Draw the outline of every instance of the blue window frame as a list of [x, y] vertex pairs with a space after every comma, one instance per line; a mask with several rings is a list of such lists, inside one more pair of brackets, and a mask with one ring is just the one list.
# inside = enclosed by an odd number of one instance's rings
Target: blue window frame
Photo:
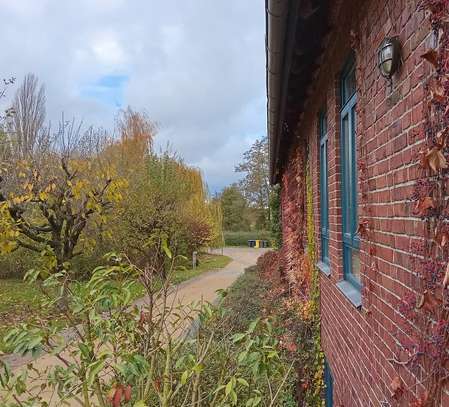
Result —
[[333, 407], [333, 380], [332, 373], [330, 369], [330, 367], [327, 361], [325, 359], [324, 372], [325, 396], [325, 407]]
[[328, 266], [329, 264], [329, 204], [328, 181], [328, 139], [327, 116], [324, 110], [322, 111], [319, 116], [320, 153], [319, 157], [320, 163], [320, 222], [321, 230], [320, 228], [321, 251], [321, 262]]
[[344, 278], [358, 289], [360, 289], [360, 239], [357, 234], [358, 224], [357, 170], [356, 126], [356, 102], [357, 98], [356, 87], [355, 67], [354, 58], [350, 58], [343, 71], [341, 83], [341, 99], [342, 103], [341, 114], [341, 158], [342, 180], [342, 199], [343, 249]]

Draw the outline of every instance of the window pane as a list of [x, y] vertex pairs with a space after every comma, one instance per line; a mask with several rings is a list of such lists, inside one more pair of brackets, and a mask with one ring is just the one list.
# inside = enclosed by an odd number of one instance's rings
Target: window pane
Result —
[[329, 246], [328, 239], [322, 237], [321, 244], [321, 261], [322, 261], [327, 264], [328, 264], [329, 252]]
[[358, 227], [357, 188], [357, 170], [356, 113], [356, 85], [355, 68], [353, 66], [345, 70], [341, 85], [342, 91], [341, 131], [342, 135], [341, 167], [342, 171], [342, 204], [343, 226], [343, 252], [344, 272], [346, 277], [356, 286], [360, 287], [360, 271], [359, 240], [356, 233]]
[[321, 260], [328, 265], [328, 251], [329, 253], [328, 242], [329, 235], [328, 228], [329, 223], [328, 216], [328, 177], [327, 134], [327, 120], [326, 115], [322, 113], [319, 119], [320, 149], [320, 212], [321, 234]]
[[329, 237], [328, 233], [329, 225], [329, 204], [328, 183], [328, 151], [327, 147], [328, 143], [326, 138], [325, 144], [324, 161], [325, 162], [324, 169], [325, 167], [324, 174], [324, 182], [325, 200], [326, 210], [325, 225], [327, 233], [327, 237]]
[[342, 123], [343, 141], [343, 150], [344, 148], [343, 157], [343, 161], [342, 166], [344, 177], [343, 181], [344, 183], [343, 197], [344, 225], [344, 233], [350, 233], [351, 231], [352, 196], [351, 193], [351, 148], [351, 139], [350, 135], [349, 118], [347, 114], [343, 119]]
[[358, 225], [358, 212], [357, 181], [358, 177], [357, 160], [356, 134], [357, 117], [356, 116], [356, 109], [355, 104], [351, 110], [351, 117], [352, 121], [351, 126], [352, 127], [351, 131], [352, 149], [351, 147], [352, 163], [351, 169], [352, 171], [352, 183], [351, 187], [352, 193], [352, 200], [351, 204], [353, 213], [352, 226], [352, 234], [355, 235], [357, 231]]
[[357, 281], [360, 282], [360, 254], [358, 250], [352, 250], [351, 256], [352, 254], [351, 265], [351, 272]]
[[353, 67], [344, 78], [343, 81], [343, 104], [344, 106], [355, 93], [356, 91], [356, 83], [355, 70]]

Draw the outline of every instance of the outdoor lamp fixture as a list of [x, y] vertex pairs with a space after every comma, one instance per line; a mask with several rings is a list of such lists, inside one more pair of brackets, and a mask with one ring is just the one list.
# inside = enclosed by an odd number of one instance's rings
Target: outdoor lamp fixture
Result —
[[392, 76], [397, 70], [399, 66], [400, 62], [400, 44], [396, 37], [390, 38], [385, 38], [378, 50], [378, 66], [382, 76], [391, 81]]

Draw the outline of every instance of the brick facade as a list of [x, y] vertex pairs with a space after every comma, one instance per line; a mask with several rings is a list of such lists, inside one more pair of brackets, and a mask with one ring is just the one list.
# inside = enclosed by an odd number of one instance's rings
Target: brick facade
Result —
[[[430, 68], [420, 57], [432, 44], [431, 28], [422, 11], [417, 11], [417, 0], [330, 1], [330, 17], [332, 29], [324, 44], [324, 50], [309, 93], [304, 114], [298, 120], [298, 124], [282, 170], [282, 208], [285, 262], [290, 269], [299, 267], [299, 255], [303, 250], [304, 218], [304, 164], [308, 163], [313, 182], [314, 216], [316, 226], [320, 223], [319, 204], [319, 157], [318, 114], [323, 108], [327, 111], [328, 137], [330, 260], [330, 276], [321, 274], [322, 345], [334, 379], [334, 404], [345, 407], [392, 405], [390, 383], [399, 371], [407, 386], [413, 386], [417, 381], [416, 372], [409, 371], [407, 367], [395, 367], [388, 361], [398, 350], [396, 334], [400, 329], [403, 319], [398, 310], [399, 299], [415, 290], [416, 277], [411, 270], [411, 243], [423, 234], [424, 223], [413, 214], [413, 204], [410, 200], [418, 171], [415, 157], [419, 149], [417, 134], [422, 133], [423, 117], [424, 80], [430, 73]], [[357, 309], [335, 285], [343, 278], [340, 152], [340, 80], [341, 70], [351, 50], [355, 50], [357, 86], [357, 159], [367, 165], [366, 179], [358, 179], [366, 185], [359, 185], [360, 218], [368, 219], [373, 228], [368, 240], [361, 238], [361, 258], [362, 308]], [[402, 65], [398, 73], [394, 75], [392, 88], [380, 74], [377, 64], [377, 50], [384, 37], [399, 36], [402, 49]], [[316, 241], [319, 249], [319, 227], [316, 227]], [[422, 389], [418, 386], [411, 388], [418, 394]], [[367, 192], [363, 198], [360, 192], [364, 187]], [[409, 400], [403, 399], [400, 404], [408, 405]]]

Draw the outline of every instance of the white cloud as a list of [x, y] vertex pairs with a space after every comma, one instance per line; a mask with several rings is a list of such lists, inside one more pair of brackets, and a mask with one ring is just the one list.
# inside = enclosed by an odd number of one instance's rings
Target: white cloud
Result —
[[35, 72], [46, 85], [49, 117], [55, 122], [64, 110], [65, 115], [83, 118], [86, 122], [111, 128], [116, 110], [114, 103], [104, 103], [104, 96], [86, 99], [84, 89], [105, 77], [124, 74], [128, 79], [123, 85], [123, 104], [146, 110], [161, 127], [158, 144], [163, 145], [169, 140], [173, 146], [188, 162], [202, 167], [211, 189], [217, 189], [236, 179], [233, 169], [252, 140], [265, 134], [265, 107], [264, 0], [233, 0], [221, 1], [199, 0], [63, 0], [0, 0], [2, 51], [1, 77], [16, 76], [19, 80], [28, 72]]
[[91, 48], [95, 57], [97, 62], [102, 65], [107, 69], [112, 70], [122, 69], [126, 64], [126, 55], [123, 47], [116, 39], [114, 34], [106, 32], [95, 34], [92, 41]]

